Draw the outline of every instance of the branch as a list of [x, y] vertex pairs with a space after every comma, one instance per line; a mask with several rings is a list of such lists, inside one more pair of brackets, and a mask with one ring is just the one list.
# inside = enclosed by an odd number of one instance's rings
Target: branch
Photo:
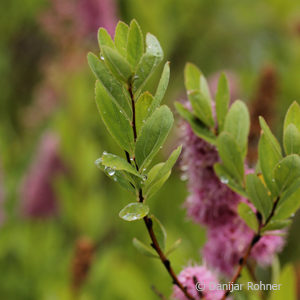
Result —
[[[143, 218], [145, 224], [152, 243], [151, 244], [152, 248], [155, 250], [164, 266], [171, 277], [174, 284], [183, 292], [187, 299], [191, 300], [195, 300], [193, 296], [187, 291], [187, 288], [182, 285], [178, 279], [176, 274], [171, 266], [170, 262], [160, 247], [155, 234], [153, 230], [153, 226], [152, 219], [147, 216]], [[128, 90], [131, 97], [132, 109], [133, 112], [132, 125], [134, 137], [135, 142], [137, 137], [135, 114], [135, 105], [134, 96], [132, 90], [132, 86], [130, 83]], [[139, 202], [142, 203], [145, 201], [143, 194], [142, 189], [139, 189], [138, 198]], [[131, 164], [129, 155], [126, 151], [127, 162]], [[134, 157], [135, 166], [138, 172], [139, 169]]]
[[[269, 216], [265, 222], [265, 223], [260, 226], [257, 233], [256, 234], [253, 238], [246, 251], [243, 257], [240, 259], [239, 266], [235, 274], [231, 280], [230, 283], [235, 284], [238, 279], [241, 275], [241, 273], [245, 265], [246, 265], [252, 249], [257, 243], [261, 238], [261, 231], [271, 220], [274, 215], [277, 206], [280, 199], [281, 198], [277, 197], [273, 205], [272, 210]], [[222, 300], [226, 299], [230, 292], [230, 291], [231, 290], [227, 289], [224, 294], [222, 298]]]

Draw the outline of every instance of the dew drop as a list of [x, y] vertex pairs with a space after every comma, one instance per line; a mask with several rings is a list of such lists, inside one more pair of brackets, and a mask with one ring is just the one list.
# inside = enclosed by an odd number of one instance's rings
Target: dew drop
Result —
[[229, 181], [227, 177], [221, 177], [220, 179], [223, 184], [228, 184]]
[[105, 59], [101, 54], [100, 58], [103, 62]]
[[186, 181], [188, 178], [189, 177], [185, 174], [182, 174], [180, 177], [180, 178], [182, 181]]
[[111, 176], [113, 176], [115, 174], [115, 170], [110, 168], [107, 168], [106, 170], [108, 175]]

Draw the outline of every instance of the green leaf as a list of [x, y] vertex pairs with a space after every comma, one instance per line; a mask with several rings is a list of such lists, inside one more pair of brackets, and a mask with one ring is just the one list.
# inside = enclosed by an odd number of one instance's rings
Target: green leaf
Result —
[[126, 221], [135, 221], [144, 218], [149, 212], [149, 207], [143, 203], [134, 202], [129, 204], [121, 210], [119, 214], [120, 218], [121, 218]]
[[167, 257], [179, 247], [182, 241], [183, 240], [179, 239], [178, 240], [174, 242], [172, 246], [169, 248], [165, 254], [166, 256]]
[[246, 156], [247, 148], [248, 138], [250, 123], [249, 113], [247, 108], [245, 104], [241, 101], [237, 99], [231, 106], [226, 116], [224, 126], [224, 131], [230, 133], [235, 140], [237, 144], [240, 148], [243, 158]]
[[113, 100], [111, 95], [107, 91], [101, 82], [97, 81], [96, 84], [96, 103], [101, 117], [105, 125], [112, 136], [116, 141], [120, 147], [130, 153], [133, 153], [134, 147], [134, 138], [132, 128], [130, 123], [126, 116], [120, 110]]
[[131, 68], [127, 61], [115, 50], [106, 46], [102, 46], [102, 54], [106, 63], [110, 69], [113, 74], [118, 78], [126, 82], [128, 81], [132, 74]]
[[123, 188], [133, 193], [134, 195], [136, 192], [136, 191], [134, 187], [134, 183], [131, 182], [131, 180], [129, 180], [125, 173], [121, 171], [115, 171], [107, 167], [104, 167], [103, 163], [102, 165], [102, 159], [100, 158], [95, 161], [95, 165], [100, 169], [112, 180], [118, 183]]
[[286, 114], [284, 122], [284, 132], [285, 132], [289, 124], [294, 124], [297, 128], [300, 132], [300, 107], [299, 105], [295, 100], [290, 106]]
[[289, 124], [284, 132], [283, 140], [284, 144], [284, 148], [287, 155], [295, 153], [296, 154], [300, 154], [300, 132], [294, 124]]
[[146, 245], [136, 238], [133, 239], [133, 244], [136, 249], [142, 254], [146, 256], [154, 258], [158, 258], [158, 256], [157, 255], [153, 253], [153, 251], [150, 247]]
[[155, 168], [155, 172], [151, 170], [155, 167], [153, 167], [149, 172], [148, 177], [145, 183], [144, 188], [146, 198], [149, 194], [153, 194], [154, 190], [157, 191], [157, 187], [161, 187], [161, 180], [165, 178], [166, 175], [168, 175], [175, 164], [181, 152], [183, 146], [179, 146], [178, 148], [174, 150], [168, 159], [165, 163], [159, 164], [160, 166], [159, 168]]
[[172, 112], [170, 110], [167, 106], [163, 105], [154, 112], [148, 119], [142, 128], [140, 135], [136, 142], [136, 149], [135, 153], [136, 161], [140, 169], [146, 168], [149, 164], [153, 158], [162, 146], [166, 139], [172, 127], [174, 121]]
[[128, 92], [125, 88], [120, 82], [116, 80], [107, 68], [103, 61], [98, 59], [93, 53], [88, 53], [88, 62], [90, 67], [97, 78], [102, 84], [110, 95], [117, 106], [125, 113], [129, 120], [133, 119], [132, 118], [131, 100]]
[[262, 129], [262, 130], [266, 137], [268, 142], [273, 149], [273, 151], [277, 153], [277, 157], [282, 157], [282, 151], [279, 143], [271, 131], [269, 127], [263, 118], [263, 117], [260, 116], [259, 119], [260, 125]]
[[[293, 216], [300, 207], [300, 180], [298, 180], [285, 192], [284, 192], [282, 196], [276, 209], [275, 214], [273, 218], [273, 220], [283, 220], [292, 216]], [[290, 191], [291, 188], [294, 191]]]
[[257, 218], [255, 214], [252, 210], [248, 205], [244, 203], [240, 203], [238, 206], [238, 213], [243, 220], [244, 220], [248, 227], [255, 231], [255, 233], [258, 229], [258, 222]]
[[203, 74], [200, 77], [200, 90], [202, 94], [203, 94], [206, 99], [207, 97], [207, 101], [210, 101], [211, 103], [212, 100], [208, 84], [206, 79]]
[[115, 35], [114, 39], [115, 45], [120, 54], [124, 57], [127, 57], [127, 40], [129, 28], [127, 24], [121, 21], [119, 21], [116, 27], [115, 31]]
[[144, 48], [143, 35], [141, 29], [136, 20], [132, 20], [130, 24], [129, 32], [128, 32], [127, 53], [127, 60], [132, 66], [134, 70], [140, 60], [144, 52]]
[[236, 180], [239, 185], [243, 185], [244, 173], [244, 162], [241, 153], [237, 144], [232, 136], [226, 132], [222, 132], [217, 139], [217, 146], [220, 157], [223, 163], [225, 168], [230, 175]]
[[[145, 189], [145, 197], [148, 199], [150, 199], [164, 184], [168, 179], [171, 173], [171, 170], [168, 171], [162, 178], [161, 176], [159, 180], [155, 180], [155, 182], [153, 182], [153, 180], [160, 172], [164, 165], [164, 163], [161, 163], [154, 165], [148, 173], [147, 175], [147, 179], [145, 183], [146, 184]], [[147, 182], [151, 182], [151, 186], [147, 183]]]
[[193, 64], [192, 63], [188, 63], [185, 65], [184, 74], [185, 86], [187, 91], [194, 90], [200, 90], [200, 78], [202, 75], [201, 71]]
[[138, 99], [135, 106], [136, 114], [136, 124], [137, 134], [139, 137], [139, 134], [143, 126], [146, 122], [146, 121], [151, 114], [151, 110], [150, 107], [154, 100], [153, 96], [147, 91], [143, 93]]
[[271, 231], [281, 230], [291, 225], [291, 220], [271, 220], [262, 230], [261, 232], [264, 233], [269, 233], [267, 232]]
[[222, 73], [219, 79], [217, 91], [215, 98], [216, 104], [216, 112], [219, 132], [222, 132], [224, 125], [225, 118], [227, 113], [230, 100], [230, 94], [227, 79], [224, 73]]
[[114, 42], [113, 42], [111, 37], [108, 33], [105, 28], [99, 28], [98, 33], [98, 41], [100, 49], [102, 50], [102, 47], [105, 46], [112, 48], [115, 48]]
[[270, 296], [270, 300], [283, 300], [281, 299], [290, 300], [296, 300], [297, 298], [297, 287], [296, 276], [293, 265], [289, 265], [285, 266], [285, 267], [281, 273], [279, 279], [276, 283], [278, 286], [280, 283], [280, 289], [277, 290], [272, 292]]
[[209, 127], [214, 127], [214, 122], [212, 112], [211, 103], [209, 99], [202, 93], [198, 90], [193, 90], [195, 91], [188, 91], [188, 97], [191, 103], [191, 104], [196, 116], [205, 124]]
[[274, 170], [274, 176], [276, 183], [278, 187], [281, 192], [289, 188], [296, 180], [300, 178], [300, 158], [299, 156], [295, 154], [291, 154], [282, 159], [275, 167]]
[[102, 157], [101, 157], [103, 165], [108, 167], [112, 169], [113, 170], [122, 170], [132, 174], [138, 177], [142, 178], [142, 175], [135, 169], [133, 165], [129, 164], [125, 159], [116, 155], [107, 153], [103, 153]]
[[254, 174], [248, 174], [246, 178], [246, 191], [248, 195], [249, 198], [258, 211], [261, 213], [265, 220], [268, 218], [272, 210], [273, 204], [273, 203], [272, 199], [268, 193], [268, 191], [261, 180]]
[[152, 215], [151, 217], [152, 223], [152, 227], [158, 243], [160, 247], [164, 252], [165, 249], [165, 244], [167, 236], [166, 230], [165, 229], [161, 223], [156, 217]]
[[280, 146], [278, 142], [269, 129], [263, 120], [264, 119], [260, 119], [261, 121], [263, 131], [261, 135], [258, 148], [259, 158], [259, 162], [262, 173], [267, 186], [274, 196], [278, 196], [278, 189], [273, 176], [273, 170], [275, 166], [282, 158]]
[[189, 123], [193, 130], [196, 135], [210, 143], [214, 145], [216, 144], [216, 136], [211, 132], [209, 128], [205, 125], [198, 119], [187, 109], [179, 102], [175, 102], [175, 105], [176, 109], [181, 116], [183, 118]]
[[143, 87], [146, 83], [149, 78], [163, 58], [163, 52], [159, 43], [157, 39], [152, 35], [148, 33], [146, 36], [146, 53], [142, 57], [137, 67], [133, 82], [133, 90], [135, 98], [137, 98], [141, 91]]
[[226, 169], [224, 166], [219, 163], [215, 163], [217, 164], [214, 164], [214, 170], [216, 174], [219, 178], [222, 183], [227, 185], [234, 191], [242, 196], [247, 198], [248, 196], [244, 189], [239, 185], [236, 181]]
[[168, 86], [170, 75], [170, 62], [166, 62], [164, 66], [164, 67], [159, 83], [154, 97], [155, 99], [151, 108], [153, 112], [159, 106], [164, 96]]

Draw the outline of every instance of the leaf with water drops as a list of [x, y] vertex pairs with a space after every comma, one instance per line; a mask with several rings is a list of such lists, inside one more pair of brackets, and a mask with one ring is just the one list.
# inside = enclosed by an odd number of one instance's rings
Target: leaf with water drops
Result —
[[248, 195], [247, 194], [240, 184], [237, 183], [237, 182], [226, 169], [222, 164], [218, 163], [217, 162], [214, 166], [214, 170], [217, 175], [222, 183], [227, 185], [234, 191], [242, 196], [247, 198]]
[[135, 75], [133, 79], [133, 90], [135, 99], [138, 97], [147, 81], [158, 65], [162, 61], [163, 57], [163, 52], [159, 43], [157, 39], [152, 35], [149, 32], [146, 36], [146, 51], [143, 55], [137, 67]]
[[101, 52], [104, 58], [106, 63], [111, 71], [116, 77], [125, 82], [127, 82], [130, 77], [131, 77], [132, 73], [131, 67], [127, 61], [115, 50], [109, 47], [105, 46], [103, 46]]
[[149, 208], [146, 204], [142, 203], [135, 202], [129, 204], [121, 210], [119, 214], [120, 218], [121, 218], [126, 221], [134, 221], [139, 220], [145, 217], [149, 212]]
[[105, 166], [110, 168], [115, 171], [116, 170], [122, 170], [130, 173], [138, 177], [142, 178], [142, 175], [136, 170], [134, 166], [128, 163], [126, 159], [123, 158], [116, 155], [104, 152], [101, 158], [102, 160], [102, 164]]
[[88, 53], [88, 62], [91, 69], [97, 78], [102, 84], [105, 88], [107, 92], [111, 95], [112, 99], [117, 106], [125, 114], [129, 121], [132, 119], [132, 115], [131, 102], [130, 96], [128, 92], [122, 84], [117, 80], [114, 77], [110, 72], [103, 61], [98, 58], [97, 56], [92, 53]]
[[123, 188], [135, 194], [134, 181], [135, 180], [130, 180], [126, 174], [122, 171], [118, 171], [110, 169], [111, 168], [105, 167], [102, 163], [102, 158], [100, 158], [95, 161], [95, 165], [105, 173], [109, 178], [115, 182], [116, 182]]
[[239, 185], [243, 185], [244, 171], [244, 163], [242, 155], [238, 146], [234, 138], [227, 132], [223, 131], [218, 137], [217, 142], [217, 146], [220, 157], [227, 172], [236, 180]]

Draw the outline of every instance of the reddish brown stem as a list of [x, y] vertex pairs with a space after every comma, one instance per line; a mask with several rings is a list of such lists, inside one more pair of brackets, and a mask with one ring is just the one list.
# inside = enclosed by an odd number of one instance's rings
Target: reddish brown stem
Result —
[[[193, 296], [187, 291], [187, 288], [182, 285], [178, 279], [178, 278], [172, 267], [170, 262], [160, 247], [155, 234], [153, 230], [153, 226], [152, 219], [147, 216], [146, 215], [143, 219], [147, 229], [149, 235], [151, 240], [151, 247], [155, 250], [170, 276], [171, 276], [173, 284], [174, 284], [183, 292], [187, 299], [191, 300], [195, 300]], [[132, 126], [134, 135], [134, 139], [136, 142], [137, 135], [135, 115], [135, 104], [134, 97], [131, 84], [130, 84], [128, 89], [131, 99], [133, 116], [132, 121]], [[142, 189], [139, 189], [138, 197], [138, 201], [143, 204], [144, 200]], [[128, 153], [126, 153], [127, 162], [131, 163]], [[135, 162], [136, 169], [139, 170], [138, 166]]]

